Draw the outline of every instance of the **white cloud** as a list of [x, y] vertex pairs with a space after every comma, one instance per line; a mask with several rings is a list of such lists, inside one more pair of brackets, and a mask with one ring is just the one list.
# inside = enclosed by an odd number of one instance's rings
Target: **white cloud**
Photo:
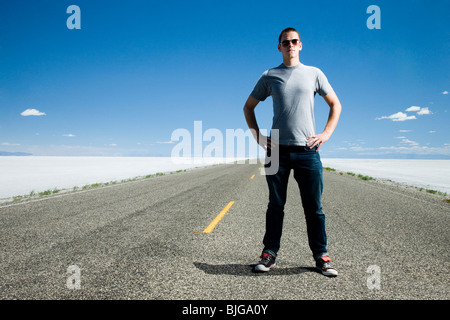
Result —
[[400, 143], [407, 144], [411, 146], [416, 146], [420, 145], [416, 142], [405, 138], [406, 139], [402, 139]]
[[377, 118], [374, 120], [390, 119], [393, 121], [403, 121], [415, 119], [417, 118], [414, 116], [408, 116], [406, 113], [400, 112], [387, 116], [383, 116], [379, 118]]
[[404, 111], [410, 112], [414, 112], [419, 111], [422, 109], [418, 106], [412, 106], [408, 108]]
[[392, 152], [394, 152], [404, 154], [409, 154], [430, 155], [443, 155], [450, 156], [450, 148], [442, 147], [429, 147], [425, 146], [397, 147], [393, 146], [391, 147], [382, 147], [378, 149], [383, 150], [392, 150]]
[[394, 138], [399, 139], [401, 139], [400, 143], [403, 144], [405, 144], [411, 146], [417, 146], [420, 144], [416, 142], [408, 139], [404, 136], [399, 136]]
[[75, 135], [73, 134], [63, 134], [63, 136], [70, 137], [75, 137]]
[[176, 142], [172, 141], [158, 141], [155, 143], [162, 144], [172, 144]]
[[405, 133], [406, 132], [412, 132], [412, 130], [399, 130], [399, 132]]
[[435, 133], [437, 131], [432, 130], [430, 131], [428, 132], [430, 133]]
[[421, 146], [411, 143], [405, 143], [401, 145], [392, 146], [370, 147], [360, 147], [350, 148], [346, 151], [352, 151], [359, 155], [381, 156], [382, 155], [404, 154], [408, 155], [410, 154], [423, 155], [439, 155], [450, 156], [450, 143], [446, 143], [441, 147], [437, 147]]
[[38, 116], [47, 115], [43, 112], [38, 111], [40, 110], [35, 109], [27, 109], [20, 114], [23, 116]]
[[447, 93], [448, 95], [448, 91], [443, 91], [442, 94], [446, 95]]
[[418, 106], [412, 106], [408, 108], [404, 111], [411, 112], [417, 112], [418, 115], [430, 114], [432, 113], [427, 106], [422, 108]]
[[[416, 116], [412, 115], [409, 116], [409, 115], [403, 112], [398, 112], [389, 116], [384, 116], [374, 119], [376, 120], [389, 119], [393, 121], [403, 121], [417, 119]], [[428, 107], [420, 108], [422, 107], [416, 106], [411, 106], [404, 111], [409, 112], [417, 112], [417, 115], [421, 115], [432, 114]], [[406, 131], [399, 131], [402, 132], [408, 132], [408, 130], [404, 130]]]
[[7, 142], [2, 142], [1, 145], [4, 146], [19, 146], [20, 144], [11, 143]]
[[433, 113], [428, 109], [430, 108], [426, 107], [425, 108], [421, 108], [419, 112], [416, 113], [419, 115], [424, 115]]
[[356, 152], [360, 152], [365, 150], [368, 149], [360, 146], [356, 146], [354, 147], [353, 147], [348, 148], [352, 151]]

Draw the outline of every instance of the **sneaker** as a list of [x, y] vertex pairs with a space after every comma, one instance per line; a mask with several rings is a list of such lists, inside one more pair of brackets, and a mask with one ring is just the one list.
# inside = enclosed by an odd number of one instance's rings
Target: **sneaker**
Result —
[[261, 256], [259, 257], [261, 258], [260, 262], [256, 265], [254, 270], [257, 271], [262, 272], [266, 272], [270, 270], [271, 268], [276, 266], [275, 262], [275, 258], [273, 255], [269, 253], [263, 252]]
[[338, 274], [337, 270], [331, 266], [330, 261], [332, 261], [330, 257], [328, 256], [324, 256], [316, 260], [316, 269], [320, 270], [323, 275], [331, 277], [336, 277]]

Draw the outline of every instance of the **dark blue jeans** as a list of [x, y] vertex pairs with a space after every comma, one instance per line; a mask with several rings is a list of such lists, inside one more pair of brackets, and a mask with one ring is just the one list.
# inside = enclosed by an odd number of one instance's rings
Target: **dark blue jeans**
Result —
[[[306, 221], [307, 231], [309, 246], [313, 254], [314, 260], [326, 254], [327, 238], [325, 228], [325, 216], [322, 210], [321, 200], [323, 189], [322, 164], [320, 158], [319, 152], [316, 152], [316, 148], [310, 149], [308, 147], [292, 146], [284, 147], [279, 145], [279, 167], [278, 172], [272, 175], [266, 175], [269, 191], [269, 202], [266, 214], [266, 232], [263, 240], [264, 248], [263, 252], [270, 252], [276, 256], [279, 249], [283, 226], [284, 208], [286, 201], [288, 181], [292, 169], [294, 173], [294, 177], [299, 187], [301, 199]], [[270, 157], [270, 149], [266, 155]]]

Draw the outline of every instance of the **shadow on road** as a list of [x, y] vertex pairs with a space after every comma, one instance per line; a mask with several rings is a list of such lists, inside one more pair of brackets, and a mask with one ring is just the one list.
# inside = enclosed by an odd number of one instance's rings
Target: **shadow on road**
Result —
[[251, 276], [268, 275], [272, 276], [281, 275], [290, 275], [299, 274], [307, 272], [318, 272], [315, 268], [311, 267], [293, 267], [285, 268], [275, 267], [268, 272], [258, 272], [254, 271], [255, 264], [248, 265], [244, 264], [235, 264], [213, 265], [205, 263], [198, 262], [194, 262], [194, 265], [199, 269], [208, 274], [212, 274], [217, 275], [222, 274], [226, 275], [247, 276]]

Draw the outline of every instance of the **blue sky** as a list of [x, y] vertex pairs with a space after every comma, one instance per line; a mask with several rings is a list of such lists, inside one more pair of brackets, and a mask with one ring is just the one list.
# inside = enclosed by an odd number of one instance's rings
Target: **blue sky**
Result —
[[[193, 131], [195, 121], [202, 121], [203, 130], [214, 129], [248, 129], [241, 109], [262, 72], [281, 63], [281, 55], [277, 50], [278, 35], [284, 27], [292, 26], [300, 31], [303, 44], [300, 59], [302, 63], [320, 68], [326, 75], [342, 103], [343, 110], [339, 124], [333, 136], [321, 149], [322, 157], [365, 158], [450, 158], [449, 52], [450, 42], [449, 1], [392, 1], [335, 0], [282, 2], [268, 1], [129, 1], [60, 0], [20, 1], [0, 1], [0, 151], [30, 153], [34, 155], [83, 156], [170, 156], [174, 143], [170, 143], [172, 132], [180, 127]], [[260, 127], [270, 129], [272, 116], [272, 100], [268, 99], [257, 107], [256, 114]], [[329, 109], [320, 96], [316, 96], [316, 131], [324, 129]], [[66, 22], [71, 15], [65, 12], [70, 5], [77, 5], [81, 10], [81, 29], [68, 30]], [[373, 3], [381, 9], [381, 29], [369, 29], [365, 23], [370, 16], [366, 11]]]

